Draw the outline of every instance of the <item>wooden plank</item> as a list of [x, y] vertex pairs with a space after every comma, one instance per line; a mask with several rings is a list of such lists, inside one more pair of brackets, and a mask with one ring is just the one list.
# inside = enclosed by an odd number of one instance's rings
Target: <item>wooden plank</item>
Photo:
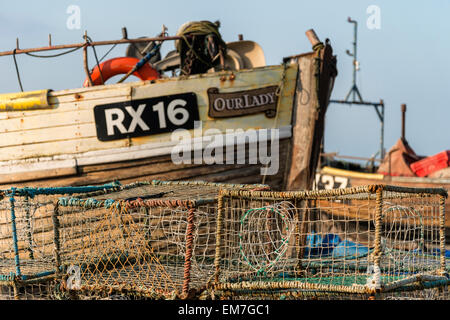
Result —
[[240, 183], [253, 184], [251, 183], [264, 184], [269, 184], [275, 190], [280, 190], [282, 186], [278, 184], [283, 180], [286, 165], [286, 161], [288, 154], [288, 148], [290, 141], [287, 139], [280, 141], [279, 152], [279, 169], [277, 174], [273, 175], [268, 175], [264, 178], [261, 174], [261, 170], [264, 166], [260, 164], [253, 165], [243, 168], [231, 168], [227, 171], [214, 174], [208, 174], [198, 177], [199, 180], [218, 182]]
[[131, 83], [126, 84], [115, 84], [102, 86], [98, 86], [82, 88], [78, 88], [70, 90], [54, 91], [49, 93], [48, 100], [50, 105], [57, 106], [63, 104], [84, 101], [97, 100], [101, 100], [105, 98], [126, 97], [131, 97], [132, 95], [133, 87], [137, 84]]
[[[391, 177], [385, 176], [383, 180], [375, 179], [371, 179], [372, 176], [366, 174], [363, 179], [362, 176], [348, 175], [345, 174], [344, 170], [340, 170], [343, 174], [338, 177], [348, 177], [348, 185], [352, 187], [357, 186], [376, 184], [385, 184], [397, 186], [412, 187], [430, 188], [437, 187], [441, 187], [446, 188], [450, 193], [450, 182], [446, 179], [437, 179], [406, 177]], [[445, 227], [448, 233], [450, 228], [450, 198], [447, 198], [445, 204]], [[450, 239], [448, 236], [447, 239]]]
[[44, 114], [40, 113], [35, 115], [31, 115], [26, 117], [21, 117], [4, 120], [0, 120], [0, 133], [13, 132], [19, 132], [43, 128], [60, 127], [78, 124], [93, 123], [94, 121], [93, 111], [89, 109], [87, 110], [72, 110], [62, 113], [52, 113]]
[[[250, 89], [259, 84], [261, 86], [276, 84], [281, 79], [281, 75], [283, 68], [280, 66], [271, 66], [253, 70], [245, 70], [233, 72], [236, 80], [228, 82], [219, 81], [223, 73], [215, 73], [198, 76], [192, 76], [186, 79], [174, 78], [157, 80], [153, 82], [137, 82], [121, 84], [116, 84], [86, 88], [80, 88], [50, 92], [48, 99], [51, 106], [57, 109], [37, 112], [32, 111], [26, 112], [10, 112], [6, 113], [8, 118], [21, 117], [26, 117], [41, 113], [55, 113], [67, 111], [69, 107], [75, 106], [82, 109], [86, 107], [92, 108], [93, 104], [96, 101], [108, 103], [116, 101], [121, 101], [128, 97], [135, 100], [150, 97], [162, 96], [165, 90], [172, 91], [171, 94], [183, 92], [190, 90], [206, 96], [205, 88], [212, 86], [223, 87], [223, 89], [240, 87], [243, 90]], [[295, 68], [288, 69], [287, 74], [296, 72]], [[230, 72], [224, 74], [227, 75], [232, 73]], [[256, 84], [251, 86], [249, 83]]]
[[[375, 200], [371, 201], [353, 201], [352, 206], [348, 203], [340, 203], [333, 201], [320, 200], [320, 210], [336, 218], [340, 218], [343, 220], [336, 220], [336, 222], [352, 221], [367, 222], [371, 222], [374, 220], [375, 212]], [[416, 226], [413, 228], [419, 228], [420, 219], [405, 213], [403, 217], [397, 216], [402, 212], [398, 211], [394, 217], [394, 214], [386, 215], [383, 220], [383, 223], [395, 223], [405, 225], [411, 225]], [[424, 226], [432, 226], [438, 229], [439, 225], [439, 219], [435, 212], [434, 216], [425, 210], [421, 212]], [[448, 220], [445, 225], [446, 228], [450, 227], [450, 223]]]
[[137, 166], [133, 168], [126, 168], [114, 169], [106, 171], [105, 170], [87, 173], [84, 177], [85, 181], [91, 182], [101, 181], [105, 181], [129, 179], [131, 178], [135, 179], [140, 177], [149, 175], [153, 174], [164, 173], [176, 170], [185, 170], [203, 166], [205, 165], [200, 164], [175, 164], [169, 160], [169, 161], [162, 163], [158, 163], [150, 165], [145, 165]]
[[316, 84], [314, 80], [314, 68], [313, 57], [307, 56], [299, 58], [299, 68], [301, 71], [298, 78], [297, 91], [294, 102], [292, 152], [290, 160], [290, 170], [287, 177], [286, 186], [286, 190], [297, 190], [308, 189], [308, 182], [313, 173], [309, 172], [309, 165], [311, 158], [311, 153], [313, 141], [314, 127], [317, 111], [317, 101]]
[[[86, 153], [82, 156], [75, 159], [61, 160], [51, 160], [39, 162], [26, 162], [17, 164], [5, 162], [0, 166], [0, 179], [0, 183], [12, 183], [15, 181], [23, 181], [41, 178], [46, 175], [53, 176], [70, 174], [78, 171], [78, 168], [90, 163], [106, 163], [117, 162], [121, 160], [132, 161], [140, 159], [144, 159], [162, 155], [169, 154], [179, 142], [172, 142], [168, 144], [164, 143], [157, 143], [144, 149], [145, 145], [119, 149], [109, 149], [108, 153], [103, 152], [101, 153], [97, 152]], [[290, 127], [281, 127], [279, 133], [279, 138], [282, 139], [290, 136]], [[204, 140], [203, 145], [205, 147], [211, 142]], [[224, 137], [219, 136], [224, 143], [227, 141]], [[190, 147], [192, 142], [188, 141], [186, 145]], [[63, 165], [66, 162], [70, 162], [69, 164]], [[235, 139], [233, 143], [239, 142]], [[207, 138], [200, 138], [200, 141]], [[266, 139], [259, 139], [260, 142]], [[37, 171], [41, 168], [42, 172]], [[225, 146], [222, 147], [225, 151]], [[31, 172], [24, 172], [28, 170]]]
[[[179, 177], [173, 179], [184, 179], [191, 176], [194, 172], [194, 176], [201, 180], [212, 181], [220, 181], [220, 179], [227, 179], [227, 175], [225, 173], [226, 169], [230, 170], [234, 170], [239, 168], [254, 167], [256, 166], [258, 171], [255, 174], [260, 176], [261, 180], [260, 169], [261, 165], [249, 165], [248, 156], [248, 152], [245, 153], [245, 164], [241, 165], [222, 165], [218, 164], [212, 165], [207, 165], [203, 164], [199, 165], [175, 165], [170, 162], [168, 163], [162, 163], [155, 166], [154, 175], [159, 174], [165, 177], [174, 176]], [[283, 174], [285, 166], [285, 161], [287, 153], [287, 149], [290, 142], [289, 138], [280, 141], [279, 150], [279, 174]], [[149, 178], [151, 170], [147, 168], [134, 178], [147, 177]], [[215, 172], [219, 172], [217, 180], [213, 180], [213, 176], [209, 176]], [[126, 181], [130, 178], [122, 176], [123, 177], [118, 179]], [[104, 172], [105, 176], [113, 177], [109, 172]], [[97, 179], [101, 178], [98, 175]], [[136, 167], [133, 171], [136, 171]], [[202, 172], [206, 172], [203, 175]]]
[[[205, 175], [215, 172], [220, 172], [247, 166], [220, 165], [213, 166], [202, 164], [185, 164], [175, 165], [172, 161], [170, 156], [161, 156], [161, 157], [114, 163], [105, 165], [83, 166], [78, 169], [79, 176], [65, 177], [20, 183], [21, 186], [60, 186], [90, 184], [101, 184], [105, 182], [110, 182], [114, 180], [129, 181], [141, 180], [145, 177], [147, 178], [172, 177], [172, 179], [182, 179], [191, 177], [195, 177], [199, 178], [201, 171]], [[285, 171], [285, 161], [290, 139], [282, 139], [279, 144], [279, 175]], [[245, 152], [245, 163], [249, 164], [248, 157], [248, 152]], [[259, 180], [263, 178], [258, 171]], [[215, 171], [218, 167], [223, 168], [218, 171]], [[3, 189], [10, 186], [4, 185]], [[206, 179], [207, 177], [202, 175], [201, 177]], [[270, 180], [270, 175], [267, 179]]]
[[46, 142], [65, 141], [71, 141], [72, 139], [89, 138], [96, 137], [95, 123], [87, 123], [89, 124], [68, 125], [70, 126], [44, 128], [27, 131], [8, 132], [2, 134], [2, 139], [0, 139], [0, 148], [33, 144], [38, 144]]
[[[51, 112], [45, 113], [41, 112], [33, 114], [26, 114], [28, 115], [0, 120], [0, 133], [13, 132], [24, 132], [30, 130], [46, 128], [70, 126], [76, 124], [81, 124], [94, 123], [94, 114], [92, 105], [86, 104], [86, 110], [78, 105], [74, 108], [69, 108], [63, 112]], [[288, 119], [291, 114], [291, 110], [287, 108], [282, 108], [279, 112], [278, 116], [282, 121], [282, 125], [289, 124], [283, 119]], [[207, 107], [200, 108], [202, 109], [204, 116], [200, 118], [205, 121], [211, 122], [211, 127], [215, 127], [215, 124], [219, 121], [215, 121], [207, 117]], [[35, 132], [31, 132], [30, 134], [35, 134]]]
[[15, 172], [9, 172], [13, 167], [11, 166], [0, 166], [0, 184], [4, 184], [13, 183], [24, 181], [35, 180], [47, 178], [53, 176], [60, 176], [58, 177], [74, 175], [78, 174], [75, 160], [63, 160], [61, 161], [56, 161], [60, 163], [61, 167], [55, 165], [51, 168], [47, 168], [47, 163], [31, 163], [18, 165], [14, 166], [14, 171]]
[[[45, 157], [57, 150], [59, 154], [71, 154], [90, 151], [92, 150], [92, 146], [98, 142], [97, 138], [83, 138], [79, 139], [53, 142], [48, 142], [37, 144], [33, 144], [18, 146], [3, 147], [0, 151], [0, 161], [4, 161], [14, 159], [24, 159], [34, 157]], [[117, 140], [115, 141], [104, 142], [96, 147], [96, 150], [104, 150], [114, 148], [126, 147], [130, 143], [126, 140]]]
[[160, 156], [135, 160], [109, 163], [89, 165], [83, 166], [78, 169], [80, 173], [84, 174], [92, 172], [105, 171], [109, 170], [120, 169], [132, 168], [138, 166], [145, 166], [163, 163], [170, 160], [170, 155], [164, 155]]
[[[80, 98], [75, 95], [81, 95], [83, 100], [91, 100], [100, 97], [109, 97], [119, 95], [133, 94], [133, 100], [142, 98], [137, 94], [133, 90], [138, 90], [143, 87], [150, 87], [161, 88], [161, 85], [173, 86], [177, 88], [192, 84], [192, 87], [198, 87], [198, 82], [211, 81], [215, 81], [214, 84], [220, 85], [220, 77], [224, 75], [227, 76], [234, 74], [235, 80], [229, 82], [233, 86], [241, 86], [248, 85], [247, 78], [258, 78], [259, 83], [265, 83], [277, 81], [276, 78], [280, 79], [283, 67], [279, 65], [274, 66], [268, 66], [261, 68], [236, 71], [220, 72], [195, 75], [184, 78], [168, 78], [151, 81], [142, 81], [119, 84], [109, 84], [104, 86], [100, 86], [54, 91], [49, 94], [49, 100], [50, 104], [56, 103], [80, 101]], [[160, 95], [161, 91], [155, 89], [156, 96]], [[241, 76], [243, 82], [238, 82]], [[222, 86], [226, 85], [224, 82]], [[255, 83], [253, 81], [249, 83]]]

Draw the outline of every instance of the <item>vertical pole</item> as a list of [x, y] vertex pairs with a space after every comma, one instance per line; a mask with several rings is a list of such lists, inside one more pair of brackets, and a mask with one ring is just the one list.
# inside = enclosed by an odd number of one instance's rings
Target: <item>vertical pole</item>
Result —
[[145, 228], [145, 233], [144, 238], [146, 242], [146, 246], [149, 248], [151, 248], [151, 226], [151, 222], [150, 213], [148, 208], [144, 206], [145, 207], [141, 207], [141, 212], [143, 211], [145, 218], [145, 224], [144, 222]]
[[125, 28], [124, 26], [122, 29], [122, 39], [128, 39], [127, 30], [126, 26]]
[[383, 186], [376, 186], [376, 201], [375, 224], [375, 240], [373, 256], [374, 256], [374, 280], [373, 287], [375, 290], [380, 288], [381, 284], [381, 271], [380, 264], [382, 252], [381, 247], [382, 218], [383, 202]]
[[16, 224], [15, 207], [15, 199], [14, 197], [16, 188], [13, 187], [12, 190], [9, 201], [10, 201], [11, 222], [12, 232], [13, 247], [15, 259], [15, 265], [16, 273], [12, 283], [13, 287], [14, 296], [14, 300], [20, 300], [20, 295], [18, 286], [17, 279], [21, 279], [21, 274], [19, 254], [18, 243]]
[[20, 294], [17, 282], [14, 281], [12, 285], [13, 285], [13, 294], [14, 300], [20, 300]]
[[217, 285], [219, 282], [220, 269], [221, 255], [222, 236], [223, 222], [223, 195], [219, 193], [218, 201], [217, 206], [218, 211], [217, 212], [216, 233], [216, 241], [215, 262], [214, 260], [215, 268], [215, 284]]
[[26, 234], [28, 245], [27, 251], [28, 249], [30, 259], [34, 259], [33, 247], [32, 234], [32, 227], [30, 211], [29, 200], [29, 196], [25, 194], [24, 200], [25, 214], [27, 226]]
[[60, 272], [61, 261], [60, 252], [60, 234], [59, 229], [60, 231], [59, 212], [59, 203], [57, 200], [54, 204], [54, 208], [52, 216], [53, 227], [54, 231], [54, 239], [55, 267], [55, 272], [58, 273]]
[[88, 55], [87, 50], [88, 42], [87, 35], [87, 31], [85, 31], [85, 35], [84, 36], [85, 40], [85, 44], [83, 48], [83, 63], [84, 69], [88, 79], [89, 85], [89, 86], [93, 86], [93, 84], [90, 72], [89, 73], [88, 60]]
[[385, 108], [384, 101], [382, 100], [380, 100], [381, 112], [381, 126], [380, 145], [380, 158], [383, 159], [384, 159], [384, 126], [385, 112]]
[[188, 298], [189, 290], [190, 277], [191, 267], [191, 260], [193, 252], [193, 241], [194, 235], [193, 237], [194, 225], [194, 218], [195, 208], [191, 208], [188, 212], [187, 222], [186, 237], [185, 235], [186, 241], [186, 246], [185, 259], [184, 270], [183, 283], [182, 294], [184, 299]]
[[307, 236], [307, 221], [310, 221], [309, 217], [311, 214], [311, 209], [310, 200], [302, 200], [300, 206], [301, 214], [299, 213], [297, 208], [296, 235], [297, 257], [297, 261], [296, 272], [298, 277], [304, 276], [303, 264], [302, 264], [305, 253], [305, 249]]
[[357, 94], [360, 101], [361, 103], [363, 100], [360, 94], [356, 84], [357, 80], [356, 81], [357, 71], [357, 62], [358, 64], [357, 57], [357, 21], [353, 20], [349, 17], [348, 18], [348, 22], [354, 24], [354, 32], [353, 49], [353, 53], [348, 50], [346, 52], [348, 55], [353, 57], [353, 75], [352, 86], [350, 90], [347, 94], [345, 100], [347, 102], [349, 98], [352, 94], [352, 102], [356, 102], [356, 96]]
[[402, 104], [401, 106], [402, 120], [401, 131], [401, 137], [404, 142], [405, 140], [405, 124], [406, 108], [406, 104]]
[[[349, 22], [354, 23], [354, 33], [353, 52], [353, 88], [357, 88], [356, 84], [357, 70], [357, 26], [357, 22], [352, 20], [349, 17]], [[356, 90], [354, 90], [353, 93], [353, 101], [355, 101], [356, 94]]]
[[375, 224], [375, 232], [374, 255], [374, 262], [375, 266], [379, 266], [381, 255], [381, 228], [382, 218], [383, 196], [383, 189], [381, 186], [377, 186], [376, 191], [376, 201]]
[[16, 188], [12, 188], [12, 192], [10, 196], [10, 206], [11, 218], [12, 236], [15, 259], [16, 277], [17, 277], [21, 278], [21, 274], [20, 263], [19, 255], [18, 242], [16, 225], [15, 206], [15, 199], [14, 197]]
[[445, 197], [442, 195], [440, 195], [439, 202], [439, 206], [440, 228], [440, 257], [441, 273], [443, 276], [446, 272], [446, 267], [445, 246]]

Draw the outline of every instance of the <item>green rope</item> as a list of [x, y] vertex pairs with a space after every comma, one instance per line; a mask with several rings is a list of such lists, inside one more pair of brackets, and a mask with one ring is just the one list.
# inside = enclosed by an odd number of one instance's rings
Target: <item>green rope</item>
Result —
[[188, 40], [188, 36], [196, 36], [212, 34], [216, 36], [219, 41], [219, 48], [225, 51], [226, 49], [226, 44], [223, 40], [218, 30], [219, 26], [215, 24], [208, 21], [201, 21], [197, 22], [193, 22], [188, 25], [178, 34], [184, 41], [176, 41], [176, 48], [179, 53], [182, 52], [183, 44], [187, 46], [191, 52], [193, 52], [197, 59], [206, 65], [212, 67], [212, 65], [202, 59], [193, 47]]
[[[242, 232], [242, 227], [238, 235], [239, 239], [239, 246], [240, 252], [244, 259], [250, 267], [256, 270], [257, 274], [261, 274], [266, 270], [279, 261], [286, 251], [288, 247], [284, 245], [289, 241], [288, 237], [281, 237], [281, 245], [275, 249], [274, 253], [276, 254], [276, 258], [272, 262], [268, 263], [264, 263], [264, 265], [259, 268], [252, 263], [244, 252], [244, 249], [242, 243], [243, 239]], [[288, 235], [289, 231], [288, 223], [286, 215], [278, 210], [276, 210], [271, 206], [267, 206], [260, 208], [253, 208], [248, 210], [242, 217], [240, 222], [243, 227], [245, 222], [250, 214], [256, 211], [266, 210], [264, 211], [270, 210], [271, 214], [272, 213], [276, 212], [282, 219], [286, 224], [286, 228], [285, 230]], [[280, 251], [280, 249], [281, 248], [284, 250]]]
[[[201, 21], [199, 22], [192, 22], [182, 30], [179, 36], [183, 38], [184, 42], [191, 50], [193, 49], [190, 45], [187, 39], [186, 35], [203, 35], [212, 34], [216, 35], [220, 43], [223, 47], [227, 47], [221, 36], [218, 30], [219, 26], [215, 24], [208, 21]], [[176, 47], [178, 52], [181, 52], [182, 42], [178, 42]]]

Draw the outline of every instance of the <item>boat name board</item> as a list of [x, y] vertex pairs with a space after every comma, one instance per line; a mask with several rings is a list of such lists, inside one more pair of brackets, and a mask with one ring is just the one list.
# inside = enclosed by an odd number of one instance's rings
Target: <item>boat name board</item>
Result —
[[209, 109], [208, 116], [214, 118], [218, 118], [233, 117], [264, 112], [267, 117], [270, 118], [276, 117], [278, 96], [277, 94], [278, 86], [270, 86], [267, 87], [243, 91], [219, 93], [219, 88], [210, 88], [207, 90], [209, 102]]
[[97, 138], [101, 141], [108, 141], [132, 137], [148, 136], [149, 135], [170, 132], [180, 128], [187, 129], [194, 129], [194, 121], [199, 121], [199, 114], [197, 100], [195, 93], [185, 93], [156, 97], [100, 105], [94, 106], [94, 114], [97, 134]]

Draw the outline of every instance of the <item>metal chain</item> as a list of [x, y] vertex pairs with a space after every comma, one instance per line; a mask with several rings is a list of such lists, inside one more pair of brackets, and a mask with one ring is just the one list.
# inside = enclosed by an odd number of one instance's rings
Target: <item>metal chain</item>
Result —
[[193, 49], [189, 49], [186, 53], [186, 56], [184, 61], [184, 65], [182, 69], [182, 73], [185, 75], [190, 75], [192, 72], [192, 68], [194, 61], [194, 56]]

